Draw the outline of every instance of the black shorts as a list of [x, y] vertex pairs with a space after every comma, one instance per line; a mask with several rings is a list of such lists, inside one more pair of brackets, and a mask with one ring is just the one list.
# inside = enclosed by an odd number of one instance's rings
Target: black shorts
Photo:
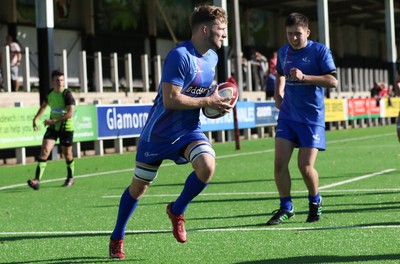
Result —
[[73, 145], [73, 131], [55, 131], [54, 129], [49, 128], [48, 127], [43, 139], [51, 139], [57, 141], [58, 137], [60, 140], [60, 145], [68, 147]]
[[267, 98], [274, 97], [274, 91], [266, 91], [266, 96]]

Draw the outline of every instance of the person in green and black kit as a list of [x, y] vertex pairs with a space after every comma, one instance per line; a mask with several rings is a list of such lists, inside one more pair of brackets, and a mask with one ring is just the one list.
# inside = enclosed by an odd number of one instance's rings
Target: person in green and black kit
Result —
[[44, 125], [48, 127], [44, 136], [40, 154], [38, 157], [38, 163], [34, 179], [28, 181], [28, 186], [35, 190], [39, 190], [39, 184], [45, 170], [47, 164], [47, 160], [58, 138], [59, 138], [63, 154], [66, 160], [67, 170], [67, 178], [62, 186], [65, 187], [71, 187], [74, 183], [73, 175], [74, 173], [74, 162], [72, 150], [74, 125], [73, 120], [75, 100], [70, 90], [66, 89], [64, 86], [64, 73], [60, 71], [56, 70], [52, 72], [52, 80], [53, 90], [52, 88], [38, 111], [33, 120], [33, 127], [36, 132], [38, 130], [37, 121], [40, 116], [45, 112], [47, 106], [51, 106], [50, 118], [44, 121]]

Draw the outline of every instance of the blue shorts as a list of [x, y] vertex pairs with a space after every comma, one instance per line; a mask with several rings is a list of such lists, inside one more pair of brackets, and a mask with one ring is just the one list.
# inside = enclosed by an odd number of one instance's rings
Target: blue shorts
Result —
[[196, 132], [178, 138], [173, 141], [157, 142], [150, 142], [139, 140], [136, 157], [136, 161], [152, 165], [157, 166], [161, 165], [162, 161], [166, 159], [173, 160], [177, 164], [185, 164], [189, 162], [184, 156], [184, 152], [187, 146], [191, 143], [197, 141], [205, 141], [209, 142], [208, 138], [204, 134], [200, 132]]
[[325, 128], [322, 126], [314, 125], [310, 125], [289, 120], [279, 120], [276, 129], [276, 133], [275, 137], [283, 138], [290, 141], [295, 144], [295, 147], [300, 148], [316, 148], [322, 151], [326, 150], [326, 141]]

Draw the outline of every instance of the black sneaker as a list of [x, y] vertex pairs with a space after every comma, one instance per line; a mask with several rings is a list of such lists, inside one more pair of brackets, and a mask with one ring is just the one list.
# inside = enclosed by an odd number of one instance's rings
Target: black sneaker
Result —
[[39, 180], [33, 179], [32, 180], [28, 180], [27, 182], [28, 186], [32, 188], [34, 190], [39, 190]]
[[307, 219], [306, 222], [315, 222], [319, 221], [320, 217], [322, 213], [322, 196], [317, 204], [313, 203], [310, 203], [309, 206], [309, 214]]
[[74, 180], [73, 178], [70, 178], [66, 179], [62, 186], [63, 187], [70, 187], [74, 184]]
[[276, 210], [272, 212], [275, 215], [265, 224], [270, 225], [277, 225], [282, 223], [282, 222], [294, 217], [295, 215], [295, 213], [293, 207], [292, 208], [290, 211], [284, 211], [280, 209]]

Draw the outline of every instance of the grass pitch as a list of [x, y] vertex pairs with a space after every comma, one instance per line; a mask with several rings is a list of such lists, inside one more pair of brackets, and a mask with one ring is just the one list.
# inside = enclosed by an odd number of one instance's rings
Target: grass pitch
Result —
[[185, 244], [177, 243], [172, 235], [170, 221], [165, 211], [166, 205], [177, 197], [187, 176], [191, 171], [190, 165], [177, 166], [168, 161], [164, 162], [157, 178], [139, 204], [128, 224], [125, 240], [126, 260], [108, 259], [108, 240], [115, 223], [120, 196], [131, 180], [135, 153], [76, 159], [75, 184], [72, 188], [60, 188], [66, 176], [65, 161], [49, 162], [39, 190], [35, 192], [26, 185], [26, 180], [33, 177], [36, 165], [0, 166], [0, 263], [105, 263], [109, 262], [138, 263], [379, 263], [400, 263], [400, 257], [400, 209], [400, 146], [395, 133], [395, 126], [390, 126], [327, 132], [327, 151], [319, 153], [316, 166], [320, 176], [320, 187], [324, 202], [322, 220], [317, 223], [305, 223], [308, 211], [307, 192], [296, 164], [297, 151], [293, 156], [291, 164], [293, 199], [297, 217], [278, 226], [266, 226], [265, 222], [272, 216], [271, 212], [279, 207], [278, 196], [273, 178], [274, 139], [264, 139], [241, 142], [241, 150], [235, 150], [234, 142], [214, 144], [217, 155], [217, 169], [213, 180], [201, 195], [192, 202], [185, 214], [188, 240]]

